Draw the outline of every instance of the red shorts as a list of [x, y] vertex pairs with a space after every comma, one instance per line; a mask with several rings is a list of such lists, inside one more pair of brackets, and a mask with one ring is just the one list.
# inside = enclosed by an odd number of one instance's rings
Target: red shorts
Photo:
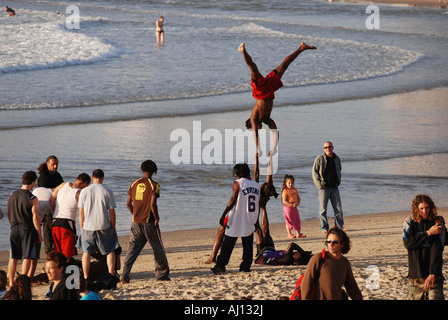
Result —
[[76, 241], [75, 236], [75, 231], [62, 227], [54, 226], [52, 228], [52, 232], [54, 243], [54, 250], [62, 253], [68, 258], [76, 255], [77, 251], [75, 245]]
[[252, 94], [254, 98], [259, 100], [270, 99], [274, 99], [275, 97], [274, 92], [283, 86], [283, 84], [278, 73], [273, 69], [266, 77], [266, 78], [260, 75], [256, 83], [251, 78], [251, 85], [253, 89]]

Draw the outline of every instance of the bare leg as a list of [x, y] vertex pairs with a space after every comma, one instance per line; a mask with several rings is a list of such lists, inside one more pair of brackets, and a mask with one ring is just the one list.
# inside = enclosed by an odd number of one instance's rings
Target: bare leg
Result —
[[164, 38], [164, 32], [160, 33], [160, 40], [163, 45], [165, 41]]
[[290, 227], [286, 224], [285, 225], [288, 235], [288, 238], [295, 238], [295, 236], [293, 235], [291, 231], [292, 231]]
[[220, 226], [216, 234], [214, 245], [212, 251], [212, 253], [210, 257], [205, 263], [211, 264], [212, 263], [216, 263], [216, 259], [218, 252], [221, 247], [222, 244], [225, 231], [225, 228], [221, 226]]
[[85, 279], [88, 279], [88, 277], [90, 269], [90, 254], [84, 252], [82, 258], [82, 264], [84, 276]]
[[280, 76], [281, 77], [291, 63], [297, 58], [299, 54], [306, 50], [312, 49], [316, 49], [316, 47], [312, 46], [310, 46], [302, 42], [299, 48], [290, 55], [286, 57], [283, 61], [276, 69]]
[[107, 264], [109, 273], [113, 275], [115, 274], [115, 268], [116, 258], [114, 250], [107, 255]]
[[31, 272], [30, 273], [32, 263], [32, 259], [28, 258], [26, 258], [22, 260], [22, 271], [21, 271], [23, 275], [26, 275], [31, 278], [32, 277]]
[[8, 268], [8, 277], [9, 287], [13, 287], [14, 285], [15, 274], [16, 272], [18, 260], [16, 259], [9, 259]]
[[238, 49], [239, 52], [242, 52], [244, 57], [245, 61], [249, 68], [251, 73], [251, 77], [255, 83], [258, 79], [260, 74], [257, 66], [253, 61], [251, 57], [247, 52], [245, 48], [245, 43], [241, 43]]

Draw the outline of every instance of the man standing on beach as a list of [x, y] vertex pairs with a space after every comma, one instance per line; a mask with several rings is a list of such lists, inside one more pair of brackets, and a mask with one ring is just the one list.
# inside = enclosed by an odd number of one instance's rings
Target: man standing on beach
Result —
[[[250, 170], [248, 164], [235, 164], [233, 171], [234, 175], [238, 178], [234, 181], [232, 195], [220, 219], [220, 224], [226, 228], [225, 234], [220, 253], [217, 259], [216, 265], [211, 269], [214, 274], [224, 274], [232, 253], [234, 247], [238, 237], [242, 237], [243, 249], [243, 260], [240, 266], [240, 271], [249, 273], [253, 257], [253, 234], [258, 224], [259, 210], [260, 188], [259, 183], [250, 178]], [[229, 213], [226, 225], [224, 222], [226, 217]]]
[[263, 123], [267, 124], [274, 134], [274, 141], [272, 150], [268, 153], [273, 155], [276, 151], [276, 147], [278, 139], [278, 133], [276, 124], [271, 117], [271, 113], [275, 96], [274, 92], [283, 86], [281, 79], [288, 67], [303, 51], [311, 49], [316, 49], [316, 47], [308, 45], [302, 42], [297, 50], [285, 58], [279, 66], [273, 70], [265, 77], [261, 75], [256, 64], [253, 61], [251, 57], [246, 50], [245, 43], [241, 43], [238, 49], [239, 52], [242, 52], [246, 63], [250, 69], [251, 77], [252, 94], [256, 101], [250, 117], [246, 122], [246, 127], [249, 129], [253, 129], [258, 156], [262, 156], [258, 141], [258, 130], [261, 129]]
[[[38, 186], [48, 188], [54, 189], [58, 186], [63, 182], [63, 178], [58, 171], [58, 167], [59, 163], [58, 159], [55, 155], [51, 155], [47, 157], [46, 162], [40, 164], [38, 168], [39, 177], [38, 180]], [[45, 247], [45, 252], [47, 253], [53, 250], [53, 240], [51, 227], [53, 218], [53, 213], [49, 212], [44, 216], [43, 223], [43, 235]]]
[[81, 190], [89, 186], [91, 179], [87, 173], [82, 173], [77, 178], [74, 183], [68, 182], [60, 184], [53, 192], [50, 201], [51, 204], [54, 209], [52, 232], [54, 244], [54, 250], [63, 253], [68, 258], [69, 258], [77, 254], [76, 247], [76, 226], [75, 221], [79, 197]]
[[11, 247], [10, 257], [8, 265], [8, 272], [9, 286], [14, 287], [14, 279], [16, 272], [18, 259], [23, 259], [22, 264], [22, 269], [21, 274], [27, 275], [31, 278], [32, 274], [31, 261], [37, 257], [36, 252], [37, 243], [42, 242], [42, 235], [38, 210], [39, 202], [36, 196], [30, 192], [36, 186], [37, 174], [33, 171], [26, 171], [22, 177], [22, 187], [11, 194], [8, 200], [8, 217], [11, 227], [10, 241]]
[[442, 272], [442, 266], [443, 262], [442, 255], [446, 241], [446, 230], [443, 217], [437, 215], [437, 208], [432, 200], [428, 195], [420, 194], [413, 199], [412, 208], [412, 216], [406, 219], [404, 223], [403, 237], [404, 245], [408, 251], [409, 269], [408, 277], [409, 293], [409, 298], [413, 300], [444, 300], [443, 288], [444, 278]]
[[95, 169], [92, 174], [92, 178], [93, 184], [81, 190], [78, 203], [79, 213], [79, 222], [81, 230], [78, 240], [77, 247], [83, 251], [82, 264], [85, 279], [88, 279], [90, 268], [90, 255], [96, 253], [98, 248], [102, 255], [107, 255], [107, 261], [108, 271], [111, 275], [115, 275], [115, 268], [116, 258], [114, 250], [119, 246], [117, 233], [115, 228], [116, 222], [116, 215], [115, 210], [116, 206], [113, 191], [103, 185], [104, 179], [104, 172], [100, 169]]
[[131, 226], [131, 232], [128, 250], [124, 261], [124, 265], [121, 280], [122, 285], [130, 283], [130, 273], [133, 265], [147, 241], [152, 246], [155, 262], [155, 275], [158, 280], [170, 280], [169, 275], [170, 270], [165, 250], [162, 243], [159, 225], [159, 216], [158, 212], [157, 199], [160, 195], [160, 185], [152, 179], [153, 174], [157, 173], [157, 165], [151, 160], [146, 160], [141, 165], [141, 169], [143, 177], [134, 181], [131, 185], [128, 191], [127, 207], [133, 216], [133, 220]]
[[334, 148], [333, 143], [327, 140], [324, 144], [324, 153], [316, 157], [313, 167], [312, 174], [314, 183], [318, 189], [319, 197], [319, 216], [322, 232], [327, 232], [329, 228], [327, 214], [327, 204], [330, 199], [334, 212], [335, 226], [341, 229], [344, 228], [342, 207], [339, 190], [339, 186], [341, 182], [341, 170], [342, 170], [340, 158], [333, 152]]

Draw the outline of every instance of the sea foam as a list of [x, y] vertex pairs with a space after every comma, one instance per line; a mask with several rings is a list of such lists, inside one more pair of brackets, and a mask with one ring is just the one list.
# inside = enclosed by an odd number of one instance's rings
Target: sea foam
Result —
[[88, 36], [79, 32], [76, 29], [72, 30], [65, 28], [65, 19], [60, 17], [49, 21], [33, 19], [28, 18], [21, 21], [17, 20], [12, 23], [2, 23], [2, 28], [0, 28], [0, 47], [2, 51], [2, 58], [0, 61], [0, 73], [5, 73], [41, 69], [60, 67], [98, 62], [106, 60], [117, 56], [120, 54], [119, 50], [112, 45], [101, 40], [95, 37]]

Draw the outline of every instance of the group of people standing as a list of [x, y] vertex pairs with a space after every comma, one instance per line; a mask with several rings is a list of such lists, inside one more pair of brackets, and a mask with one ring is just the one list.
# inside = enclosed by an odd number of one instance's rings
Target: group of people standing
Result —
[[[80, 174], [74, 182], [65, 182], [57, 169], [59, 163], [56, 156], [49, 156], [46, 162], [39, 167], [39, 178], [34, 170], [25, 172], [22, 177], [22, 187], [11, 194], [8, 200], [8, 218], [11, 225], [10, 241], [11, 245], [11, 253], [8, 265], [8, 285], [13, 291], [16, 284], [15, 276], [18, 261], [22, 260], [21, 274], [32, 279], [40, 255], [41, 243], [45, 243], [45, 253], [47, 254], [46, 271], [49, 280], [58, 283], [51, 286], [50, 299], [68, 299], [80, 297], [70, 293], [62, 279], [67, 260], [77, 255], [77, 249], [82, 250], [82, 277], [88, 285], [92, 282], [90, 270], [92, 255], [99, 254], [106, 257], [108, 274], [116, 276], [117, 264], [121, 265], [116, 253], [121, 250], [116, 231], [115, 197], [112, 190], [103, 184], [105, 177], [103, 170], [95, 169], [90, 177], [87, 173]], [[123, 266], [122, 283], [129, 283], [129, 275], [133, 264], [146, 243], [149, 242], [153, 249], [156, 263], [156, 277], [160, 280], [169, 280], [169, 265], [160, 235], [157, 202], [160, 192], [160, 185], [152, 179], [152, 175], [157, 172], [157, 166], [152, 160], [146, 160], [141, 165], [143, 177], [133, 182], [128, 191], [127, 206], [133, 216], [129, 247]], [[76, 223], [76, 214], [79, 209], [80, 232], [77, 238]]]

